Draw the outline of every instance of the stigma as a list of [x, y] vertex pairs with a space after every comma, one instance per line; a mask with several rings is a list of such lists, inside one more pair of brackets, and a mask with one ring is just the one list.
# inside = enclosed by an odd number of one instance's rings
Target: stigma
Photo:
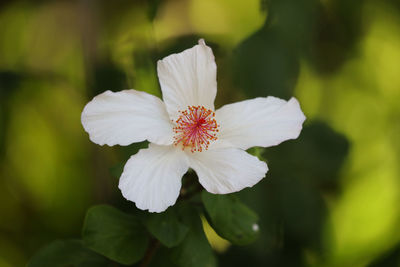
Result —
[[202, 106], [189, 106], [185, 111], [179, 111], [179, 118], [175, 122], [176, 125], [173, 129], [174, 133], [174, 146], [182, 145], [182, 150], [185, 150], [185, 148], [189, 148], [192, 153], [197, 151], [200, 152], [208, 149], [210, 142], [217, 140], [217, 134], [219, 131], [219, 126], [215, 119], [215, 112]]

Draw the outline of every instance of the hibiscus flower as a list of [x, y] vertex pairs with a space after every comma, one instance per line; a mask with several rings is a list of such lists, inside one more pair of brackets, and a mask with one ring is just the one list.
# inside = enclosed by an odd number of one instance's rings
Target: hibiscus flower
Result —
[[138, 208], [152, 212], [161, 212], [174, 205], [180, 193], [182, 176], [191, 168], [196, 172], [200, 183], [208, 192], [216, 194], [225, 194], [239, 191], [247, 187], [251, 187], [264, 178], [268, 170], [267, 164], [244, 150], [255, 146], [264, 147], [274, 146], [286, 140], [298, 138], [305, 118], [295, 97], [287, 101], [274, 97], [261, 97], [226, 105], [215, 111], [214, 102], [217, 90], [216, 71], [216, 64], [211, 48], [201, 39], [197, 45], [180, 53], [168, 56], [158, 62], [157, 69], [163, 97], [163, 101], [157, 97], [137, 90], [126, 90], [118, 92], [107, 91], [95, 97], [85, 107], [82, 113], [81, 122], [91, 141], [100, 145], [127, 145], [146, 140], [150, 142], [148, 148], [141, 150], [127, 161], [119, 182], [119, 188], [126, 199], [135, 203]]

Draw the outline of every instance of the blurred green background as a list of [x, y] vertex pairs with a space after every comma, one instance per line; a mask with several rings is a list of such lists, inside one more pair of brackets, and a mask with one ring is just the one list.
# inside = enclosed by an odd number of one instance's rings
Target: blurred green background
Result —
[[133, 88], [161, 96], [156, 73], [156, 61], [165, 56], [193, 46], [199, 38], [204, 38], [214, 51], [218, 67], [218, 91], [216, 106], [248, 98], [271, 95], [287, 99], [293, 95], [298, 98], [307, 117], [303, 131], [298, 140], [289, 141], [277, 147], [251, 150], [269, 163], [270, 170], [265, 179], [254, 187], [240, 192], [240, 197], [260, 215], [260, 239], [252, 245], [244, 247], [232, 246], [209, 234], [221, 266], [354, 266], [383, 267], [400, 266], [400, 65], [400, 5], [398, 1], [348, 0], [241, 0], [45, 1], [37, 1], [1, 1], [0, 6], [0, 267], [23, 266], [39, 248], [55, 239], [79, 237], [84, 215], [89, 206], [100, 203], [109, 203], [121, 208], [133, 207], [120, 196], [116, 174], [124, 162], [144, 144], [125, 147], [100, 147], [90, 142], [80, 123], [80, 114], [84, 106], [93, 96], [106, 90]]

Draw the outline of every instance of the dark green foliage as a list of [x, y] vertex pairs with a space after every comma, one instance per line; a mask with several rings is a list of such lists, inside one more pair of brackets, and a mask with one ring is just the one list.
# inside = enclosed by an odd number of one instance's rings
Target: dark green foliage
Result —
[[279, 33], [275, 30], [265, 26], [242, 43], [236, 48], [233, 55], [231, 64], [233, 81], [235, 85], [239, 86], [249, 97], [254, 97], [271, 95], [282, 98], [289, 99], [293, 94], [293, 90], [296, 83], [299, 71], [299, 62], [297, 53], [288, 44]]
[[264, 155], [269, 161], [271, 170], [270, 190], [274, 198], [272, 201], [277, 207], [279, 211], [279, 216], [282, 220], [287, 234], [297, 242], [301, 241], [309, 246], [316, 248], [320, 248], [320, 239], [323, 221], [326, 211], [326, 205], [321, 194], [330, 194], [334, 195], [338, 192], [339, 188], [337, 181], [338, 173], [348, 151], [349, 143], [344, 137], [330, 129], [326, 124], [315, 122], [303, 128], [301, 136], [302, 142], [289, 141], [280, 145], [278, 149], [267, 149]]
[[[344, 161], [349, 149], [349, 143], [345, 137], [335, 132], [327, 125], [321, 122], [315, 121], [305, 126], [300, 137], [302, 142], [292, 141], [286, 142], [280, 145], [278, 149], [271, 148], [266, 150], [263, 156], [273, 163], [273, 169], [274, 175], [285, 176], [296, 176], [304, 180], [308, 180], [311, 184], [322, 187], [334, 189], [334, 184], [340, 168]], [[286, 168], [289, 164], [292, 168]]]
[[318, 13], [313, 40], [310, 51], [308, 53], [310, 57], [310, 61], [314, 66], [317, 71], [324, 73], [331, 73], [338, 70], [346, 61], [350, 57], [354, 54], [355, 47], [363, 33], [362, 26], [362, 8], [359, 8], [364, 5], [365, 0], [355, 0], [351, 1], [343, 0], [335, 0], [337, 1], [332, 1], [330, 5], [320, 6], [318, 9]]
[[319, 1], [315, 0], [269, 0], [268, 10], [269, 14], [266, 25], [267, 28], [275, 30], [284, 41], [288, 45], [299, 52], [306, 49], [312, 40], [317, 24], [317, 11], [320, 6]]
[[170, 249], [160, 246], [157, 250], [153, 257], [152, 257], [149, 267], [161, 267], [159, 266], [166, 267], [177, 267], [177, 266], [172, 260], [171, 253], [171, 249]]
[[349, 143], [344, 136], [334, 131], [324, 123], [318, 122], [310, 122], [304, 128], [298, 140], [287, 141], [278, 146], [259, 150], [264, 151], [262, 157], [266, 159], [270, 170], [267, 174], [266, 178], [254, 187], [242, 191], [237, 194], [243, 202], [251, 205], [260, 218], [259, 222], [261, 231], [259, 239], [249, 246], [239, 248], [233, 247], [225, 254], [220, 257], [221, 266], [240, 266], [244, 264], [251, 266], [304, 266], [304, 247], [316, 253], [322, 252], [321, 241], [322, 231], [327, 210], [324, 196], [329, 195], [334, 198], [341, 191], [337, 179], [338, 175], [349, 149]]
[[170, 248], [176, 246], [182, 242], [190, 228], [178, 220], [177, 214], [173, 206], [162, 213], [153, 213], [148, 215], [145, 221], [146, 226], [149, 232], [155, 237], [164, 245]]
[[97, 254], [89, 249], [85, 248], [80, 240], [59, 240], [51, 243], [45, 247], [40, 250], [29, 262], [27, 267], [42, 267], [46, 266], [53, 267], [63, 267], [67, 266], [80, 267], [103, 267], [110, 266], [108, 260], [102, 256]]
[[95, 96], [108, 90], [114, 91], [118, 91], [128, 89], [127, 82], [126, 74], [120, 69], [116, 66], [110, 62], [103, 62], [105, 63], [95, 65], [93, 76], [90, 85], [91, 89], [91, 97]]
[[148, 234], [138, 218], [132, 215], [126, 214], [110, 206], [105, 205], [101, 205], [90, 208], [87, 213], [84, 224], [82, 233], [85, 246], [117, 262], [124, 264], [132, 264], [140, 260], [144, 255], [148, 245], [149, 239]]
[[110, 173], [111, 176], [115, 178], [118, 178], [119, 179], [122, 174], [125, 164], [125, 162], [120, 162], [122, 163], [119, 163], [113, 166], [109, 169]]
[[189, 205], [184, 205], [184, 204], [179, 207], [179, 217], [185, 225], [189, 226], [190, 228], [183, 242], [179, 246], [172, 249], [171, 252], [172, 261], [176, 264], [181, 267], [212, 267], [216, 266], [216, 260], [214, 256], [210, 245], [207, 240], [203, 230], [202, 224], [198, 212], [194, 208]]
[[259, 233], [258, 216], [238, 199], [235, 195], [219, 195], [211, 194], [203, 190], [202, 195], [202, 200], [213, 228], [220, 236], [230, 241], [231, 243], [239, 245], [246, 245], [252, 242], [257, 238]]
[[[268, 14], [262, 27], [251, 29], [246, 38], [238, 40], [232, 36], [231, 18], [242, 10], [226, 8], [235, 4], [228, 1], [206, 1], [215, 8], [215, 13], [202, 12], [207, 20], [220, 14], [226, 24], [204, 30], [191, 1], [157, 0], [127, 1], [103, 1], [42, 1], [38, 4], [28, 4], [24, 1], [7, 1], [1, 4], [0, 23], [5, 34], [0, 43], [0, 118], [1, 212], [5, 220], [0, 225], [0, 262], [8, 266], [22, 266], [43, 241], [65, 236], [77, 236], [84, 211], [91, 203], [111, 203], [121, 210], [129, 210], [129, 215], [108, 206], [95, 207], [89, 210], [83, 232], [83, 241], [73, 240], [56, 241], [38, 251], [27, 266], [78, 266], [119, 266], [123, 264], [139, 265], [154, 242], [158, 242], [149, 266], [195, 266], [215, 266], [217, 261], [203, 232], [199, 214], [204, 214], [216, 232], [234, 244], [226, 252], [218, 255], [220, 266], [316, 266], [313, 260], [322, 258], [336, 247], [321, 246], [321, 237], [330, 238], [327, 199], [334, 203], [343, 190], [338, 179], [349, 150], [349, 141], [326, 124], [308, 120], [299, 138], [271, 148], [252, 148], [249, 152], [268, 162], [270, 170], [266, 178], [252, 188], [230, 195], [199, 194], [196, 174], [192, 171], [183, 180], [183, 190], [175, 206], [160, 214], [136, 210], [134, 203], [125, 200], [116, 186], [128, 158], [149, 145], [147, 141], [122, 147], [102, 148], [90, 142], [80, 124], [79, 115], [85, 104], [94, 96], [107, 90], [117, 91], [130, 88], [156, 93], [158, 86], [156, 67], [159, 59], [192, 47], [202, 37], [213, 50], [218, 68], [218, 89], [216, 107], [244, 98], [270, 95], [287, 99], [297, 94], [304, 112], [312, 110], [310, 103], [318, 105], [318, 118], [326, 119], [350, 136], [349, 127], [339, 121], [348, 119], [336, 110], [339, 96], [346, 102], [353, 99], [354, 88], [358, 91], [355, 106], [369, 105], [376, 99], [377, 111], [387, 114], [373, 119], [372, 130], [384, 126], [385, 137], [377, 149], [389, 149], [391, 144], [388, 140], [397, 129], [398, 107], [389, 101], [396, 98], [389, 85], [396, 83], [395, 74], [398, 46], [394, 38], [398, 32], [399, 0], [376, 1], [354, 0], [260, 0], [263, 11]], [[392, 241], [379, 239], [375, 253], [360, 254], [362, 265], [377, 257], [368, 267], [392, 267], [400, 265], [400, 247]], [[375, 168], [358, 162], [362, 140], [351, 136], [357, 145], [345, 176]], [[67, 198], [69, 210], [60, 209], [57, 200], [78, 190], [84, 199]], [[53, 188], [50, 177], [73, 180], [70, 187]], [[104, 183], [109, 167], [117, 163], [111, 170], [112, 185]], [[43, 160], [43, 165], [24, 160], [22, 156], [33, 157]], [[43, 131], [35, 131], [25, 126], [35, 122]], [[349, 90], [350, 95], [327, 92], [330, 88], [334, 91]], [[29, 170], [38, 171], [37, 179], [32, 179]], [[375, 148], [365, 151], [367, 158], [375, 152]], [[317, 94], [314, 98], [307, 99], [314, 89]], [[50, 101], [38, 101], [38, 92], [44, 92], [39, 97]], [[252, 231], [255, 224], [259, 225], [260, 231]], [[352, 127], [364, 130], [362, 123]], [[356, 116], [359, 109], [348, 110]], [[387, 153], [399, 155], [398, 149]], [[62, 217], [58, 224], [52, 217]], [[298, 86], [297, 81], [300, 76], [302, 83]], [[22, 142], [13, 144], [14, 138]], [[62, 178], [59, 173], [69, 173]], [[393, 62], [386, 62], [393, 55]], [[255, 212], [248, 210], [247, 203]]]

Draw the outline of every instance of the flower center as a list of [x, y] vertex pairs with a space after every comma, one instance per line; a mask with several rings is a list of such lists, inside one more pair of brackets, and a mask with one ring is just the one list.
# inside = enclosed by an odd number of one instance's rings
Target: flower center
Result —
[[173, 129], [175, 134], [174, 139], [174, 145], [182, 144], [182, 150], [190, 146], [191, 152], [207, 150], [211, 140], [212, 141], [217, 140], [218, 127], [219, 127], [215, 119], [215, 112], [206, 108], [202, 106], [189, 106], [185, 111], [179, 111], [180, 117], [175, 121], [176, 125]]

